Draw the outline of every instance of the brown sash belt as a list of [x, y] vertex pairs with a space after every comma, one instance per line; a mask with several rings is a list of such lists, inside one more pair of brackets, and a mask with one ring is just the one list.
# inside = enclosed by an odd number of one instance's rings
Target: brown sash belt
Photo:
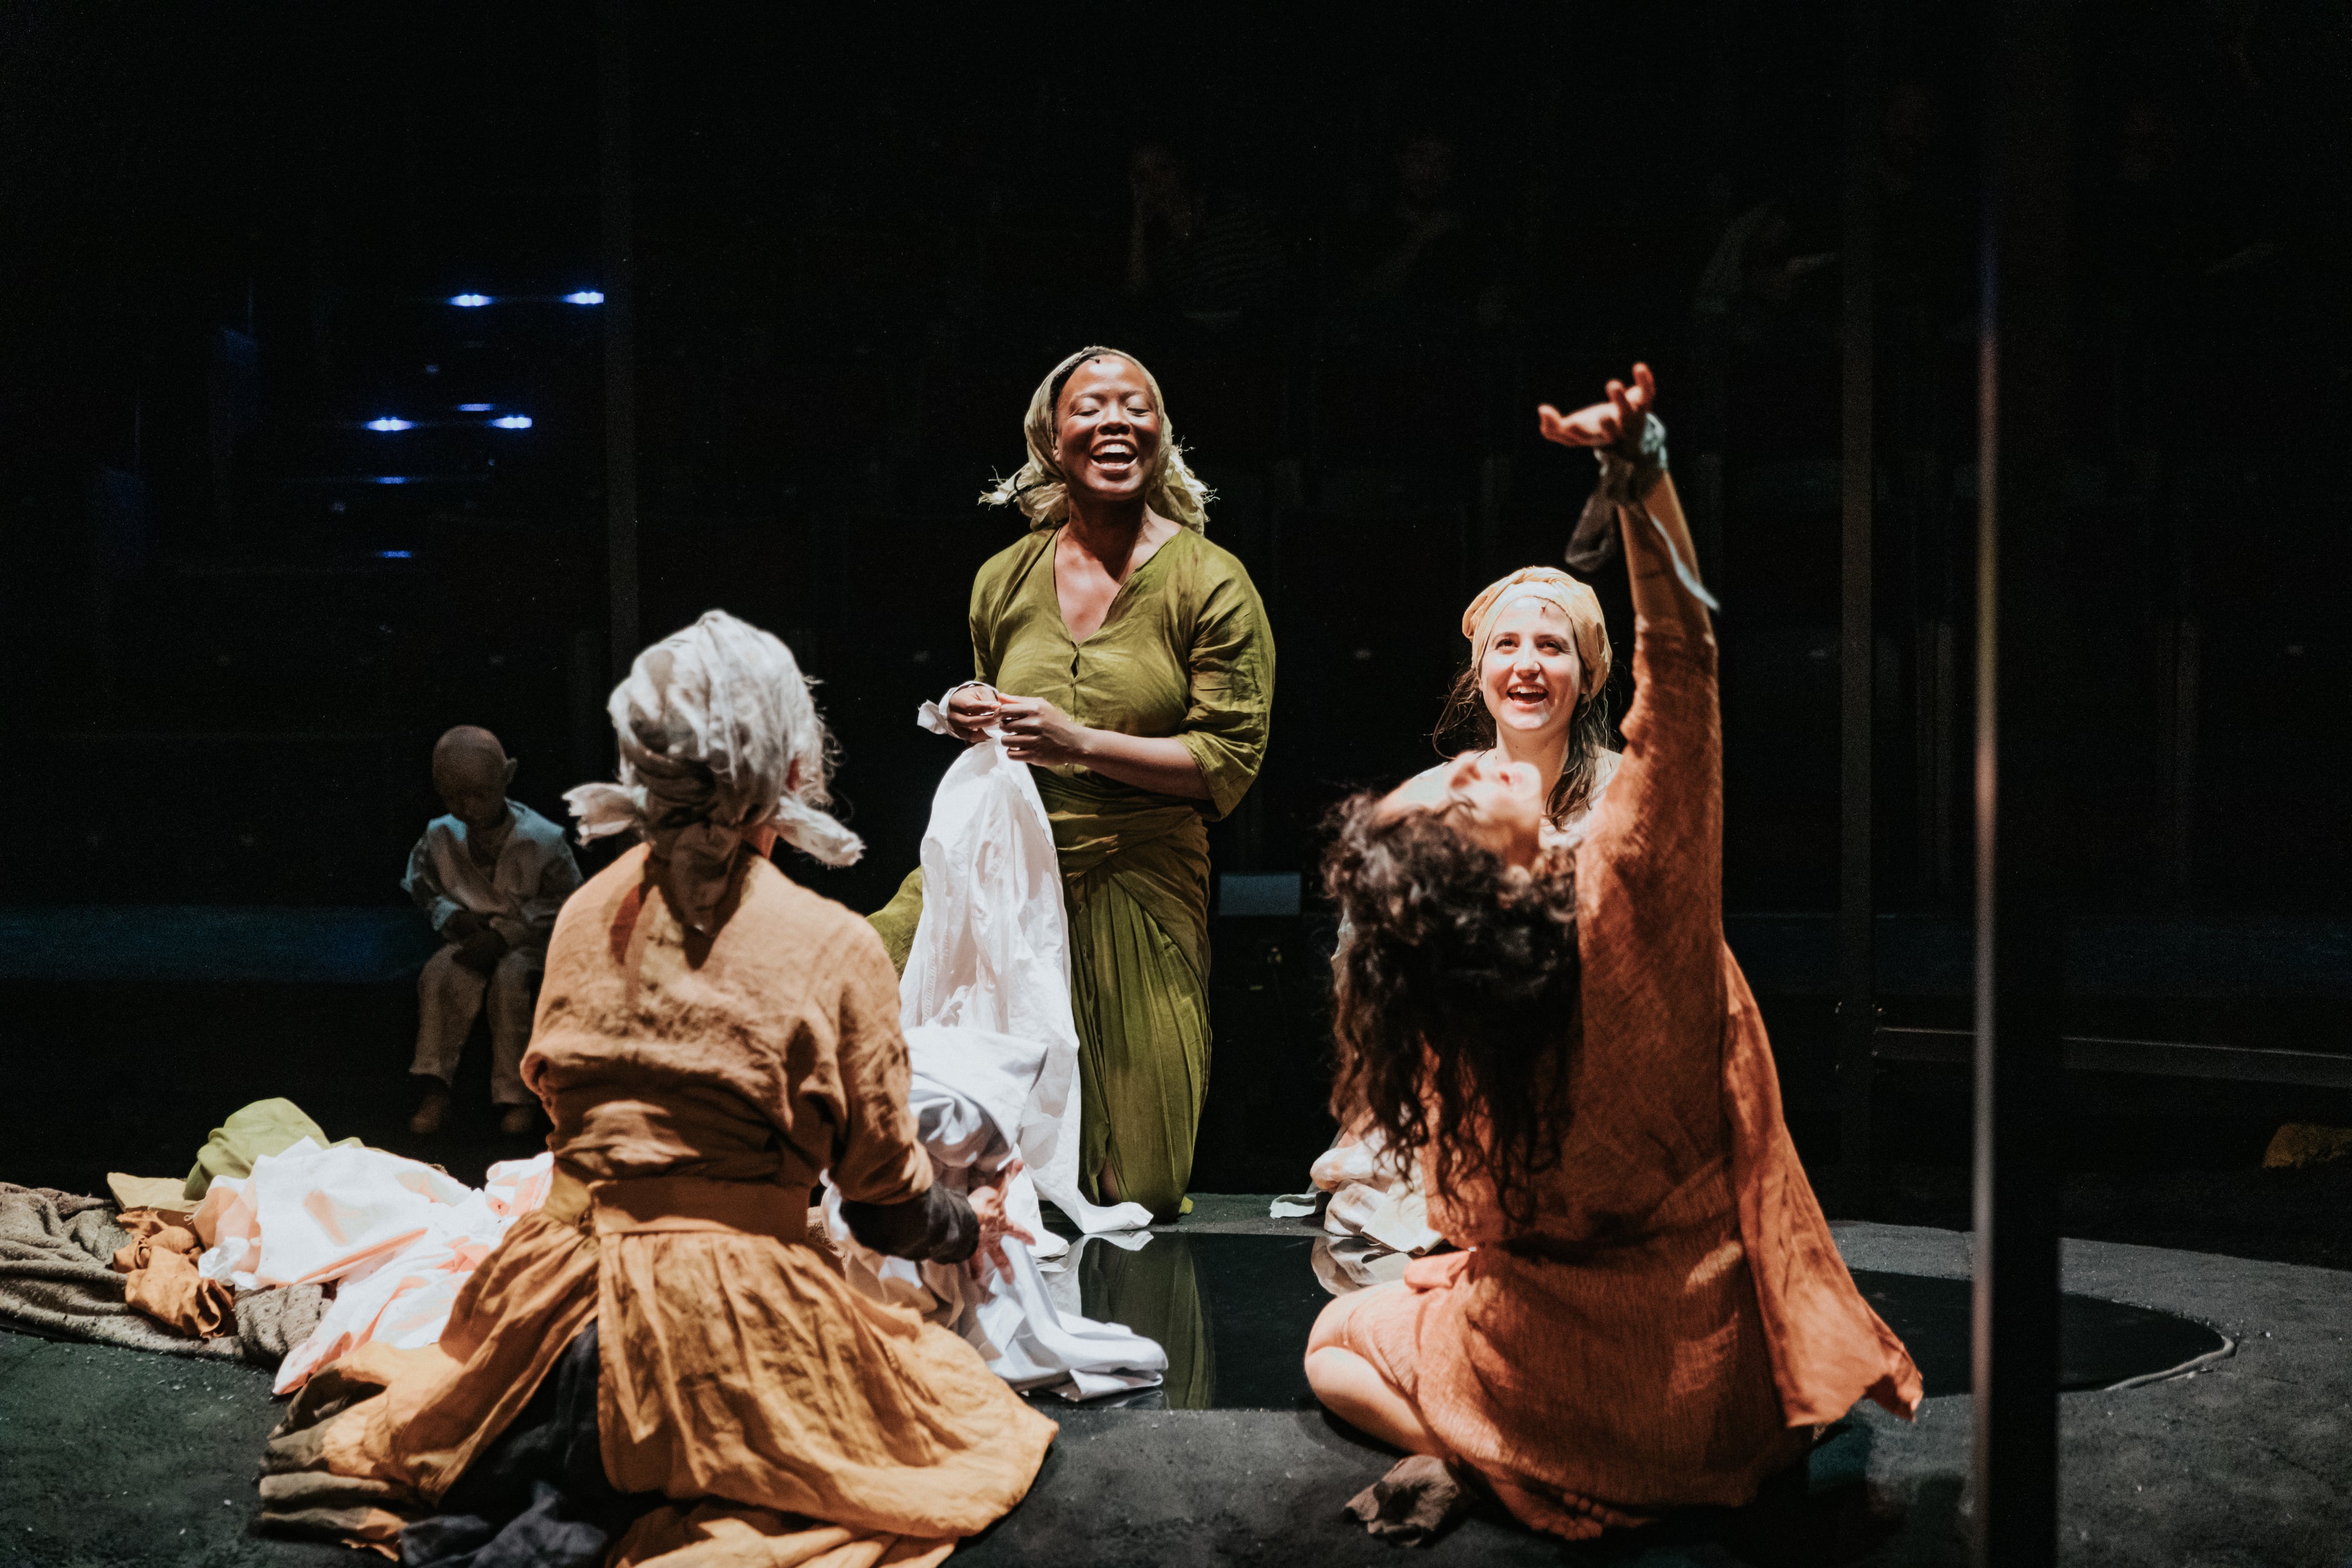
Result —
[[593, 1184], [594, 1227], [599, 1236], [698, 1232], [767, 1236], [789, 1243], [806, 1241], [807, 1205], [806, 1191], [762, 1182], [730, 1182], [682, 1174], [601, 1182]]

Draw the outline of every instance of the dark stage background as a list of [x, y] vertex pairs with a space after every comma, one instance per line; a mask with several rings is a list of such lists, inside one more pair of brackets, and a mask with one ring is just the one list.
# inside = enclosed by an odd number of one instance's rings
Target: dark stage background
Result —
[[[1278, 1185], [1321, 1141], [1316, 900], [1279, 880], [1312, 869], [1329, 803], [1423, 764], [1469, 593], [1508, 566], [1558, 560], [1591, 468], [1534, 437], [1533, 404], [1583, 402], [1637, 355], [1658, 368], [1677, 471], [1724, 610], [1728, 907], [1738, 915], [1826, 914], [1838, 898], [1840, 9], [1717, 0], [1647, 6], [1180, 6], [1129, 19], [1042, 7], [638, 7], [630, 37], [642, 628], [648, 640], [719, 605], [780, 632], [817, 676], [844, 750], [837, 793], [871, 849], [856, 869], [792, 873], [863, 910], [908, 868], [948, 744], [914, 729], [915, 704], [967, 673], [970, 574], [1019, 527], [973, 498], [1019, 461], [1025, 398], [1061, 353], [1104, 341], [1144, 358], [1217, 501], [1209, 525], [1265, 593], [1281, 651], [1274, 750], [1260, 786], [1214, 838], [1228, 897], [1217, 931], [1218, 1076], [1201, 1184]], [[606, 584], [598, 61], [592, 6], [8, 6], [0, 64], [5, 628], [12, 986], [38, 995], [11, 1056], [141, 1071], [140, 1039], [222, 1044], [126, 1024], [121, 986], [84, 973], [109, 929], [41, 912], [89, 905], [399, 909], [403, 858], [434, 805], [425, 758], [443, 727], [488, 724], [523, 759], [518, 795], [556, 816], [562, 788], [610, 768]], [[2345, 14], [2321, 2], [2079, 5], [2068, 579], [2079, 763], [2073, 889], [2086, 918], [2292, 922], [2313, 963], [2262, 988], [2141, 970], [2081, 1004], [2086, 1025], [2337, 1051], [2348, 855], [2346, 423], [2352, 411]], [[1933, 922], [1968, 907], [1975, 489], [1977, 40], [1952, 12], [1891, 10], [1878, 139], [1875, 794], [1879, 909]], [[2081, 1088], [2082, 1114], [2114, 1119], [2114, 1160], [2246, 1163], [2276, 1121], [2352, 1116], [2340, 1091], [2215, 1091], [2169, 1079]], [[1801, 1140], [1834, 1140], [1825, 969], [1759, 961]], [[1926, 1070], [1894, 1085], [1922, 1159], [1965, 1159], [1961, 1086]], [[1895, 977], [1891, 1019], [1961, 1022], [1952, 988]], [[399, 1097], [403, 1014], [343, 1070]], [[234, 1048], [259, 1089], [279, 1045], [240, 1022]], [[1601, 582], [1622, 654], [1631, 650], [1622, 582]], [[414, 1006], [386, 983], [368, 1016]]]

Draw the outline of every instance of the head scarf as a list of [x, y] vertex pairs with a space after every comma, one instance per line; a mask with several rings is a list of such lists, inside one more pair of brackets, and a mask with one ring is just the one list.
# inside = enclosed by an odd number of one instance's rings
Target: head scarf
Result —
[[747, 838], [764, 826], [827, 866], [852, 864], [863, 852], [860, 839], [821, 808], [827, 801], [827, 738], [804, 679], [788, 647], [773, 636], [720, 611], [711, 611], [690, 626], [643, 650], [608, 703], [620, 749], [619, 784], [586, 784], [566, 794], [583, 841], [633, 829], [652, 847], [656, 878], [679, 920], [709, 935]]
[[1143, 379], [1160, 417], [1161, 439], [1155, 468], [1146, 490], [1146, 506], [1195, 532], [1205, 532], [1206, 507], [1214, 495], [1187, 465], [1156, 377], [1131, 353], [1092, 344], [1070, 355], [1054, 368], [1035, 390], [1023, 425], [1029, 460], [1011, 478], [1000, 479], [979, 499], [985, 505], [1016, 504], [1029, 519], [1032, 531], [1058, 525], [1068, 514], [1067, 475], [1055, 456], [1058, 396], [1079, 365], [1097, 357], [1115, 357], [1133, 364]]
[[1465, 613], [1461, 630], [1472, 645], [1473, 668], [1481, 665], [1495, 626], [1506, 607], [1530, 599], [1557, 607], [1568, 619], [1582, 671], [1579, 701], [1588, 700], [1599, 691], [1611, 672], [1612, 656], [1601, 607], [1592, 588], [1557, 568], [1537, 566], [1520, 569], [1492, 584], [1479, 594]]

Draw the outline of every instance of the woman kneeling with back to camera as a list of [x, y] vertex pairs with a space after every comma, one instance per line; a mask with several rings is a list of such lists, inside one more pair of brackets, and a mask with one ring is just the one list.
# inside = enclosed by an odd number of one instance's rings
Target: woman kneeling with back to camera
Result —
[[1545, 832], [1546, 782], [1530, 764], [1475, 752], [1387, 795], [1348, 802], [1325, 877], [1353, 933], [1337, 964], [1335, 1114], [1422, 1163], [1431, 1225], [1462, 1250], [1414, 1261], [1401, 1280], [1339, 1298], [1310, 1336], [1306, 1372], [1333, 1413], [1412, 1456], [1350, 1506], [1377, 1533], [1410, 1536], [1438, 1529], [1480, 1484], [1529, 1526], [1580, 1539], [1684, 1505], [1741, 1505], [1863, 1395], [1909, 1416], [1922, 1392], [1911, 1358], [1853, 1286], [1785, 1130], [1767, 1033], [1721, 930], [1721, 768], [1715, 641], [1643, 365], [1633, 385], [1570, 417], [1541, 410], [1548, 439], [1600, 449], [1605, 494], [1616, 502], [1636, 614], [1633, 704], [1623, 723], [1624, 758], [1580, 842]]
[[[932, 1564], [1009, 1510], [1027, 1490], [1055, 1435], [955, 1332], [855, 1291], [807, 1226], [811, 1184], [826, 1173], [852, 1234], [876, 1252], [956, 1263], [1006, 1235], [999, 1192], [939, 1183], [908, 1107], [909, 1070], [892, 965], [865, 921], [787, 878], [768, 858], [780, 838], [832, 865], [856, 858], [859, 841], [825, 811], [828, 742], [802, 673], [782, 641], [720, 612], [644, 651], [610, 701], [622, 758], [621, 779], [570, 793], [585, 837], [628, 831], [643, 840], [574, 893], [556, 921], [524, 1078], [552, 1120], [553, 1187], [543, 1207], [517, 1220], [464, 1287], [437, 1347], [390, 1365], [337, 1367], [348, 1408], [293, 1411], [265, 1461], [263, 1523], [400, 1550], [414, 1565], [508, 1562], [631, 1568], [785, 1563], [835, 1568]], [[313, 1378], [305, 1398], [336, 1394], [335, 1378]]]

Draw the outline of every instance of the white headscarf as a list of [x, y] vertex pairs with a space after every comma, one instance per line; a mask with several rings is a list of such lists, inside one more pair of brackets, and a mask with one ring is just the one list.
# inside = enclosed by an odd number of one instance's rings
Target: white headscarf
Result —
[[827, 866], [848, 865], [862, 855], [862, 840], [820, 808], [827, 803], [828, 739], [795, 658], [780, 639], [721, 611], [711, 611], [690, 626], [645, 649], [608, 701], [621, 754], [618, 784], [587, 784], [566, 793], [583, 841], [632, 829], [651, 845], [661, 887], [682, 922], [709, 935], [717, 907], [725, 897], [745, 840], [763, 826]]

